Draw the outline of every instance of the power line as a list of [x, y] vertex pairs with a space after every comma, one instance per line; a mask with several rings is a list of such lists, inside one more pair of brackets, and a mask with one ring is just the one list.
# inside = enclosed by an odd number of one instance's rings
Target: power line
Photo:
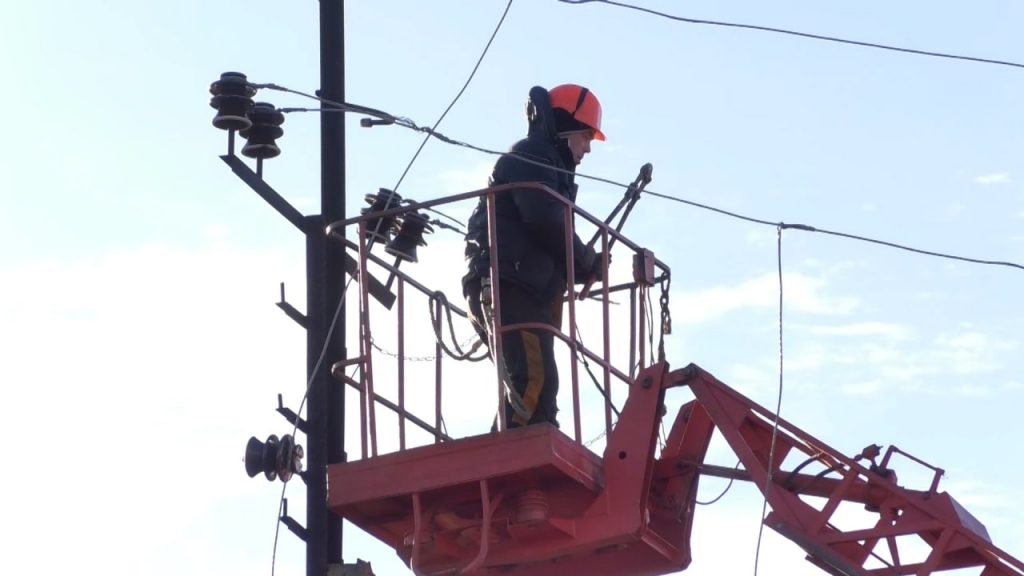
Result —
[[917, 248], [882, 240], [841, 232], [824, 229], [802, 224], [789, 224], [782, 222], [773, 222], [766, 220], [749, 217], [673, 196], [658, 193], [645, 189], [644, 193], [665, 199], [712, 211], [735, 218], [764, 225], [777, 226], [783, 229], [793, 229], [836, 236], [885, 246], [924, 255], [979, 264], [1011, 267], [1024, 270], [1024, 266], [1015, 262], [973, 258]]
[[[846, 233], [818, 228], [804, 224], [789, 224], [782, 222], [776, 222], [748, 216], [673, 196], [645, 189], [644, 193], [657, 197], [725, 215], [734, 218], [754, 223], [776, 227], [778, 235], [779, 312], [779, 381], [778, 404], [775, 410], [771, 444], [768, 461], [768, 471], [765, 489], [765, 498], [762, 513], [761, 531], [759, 531], [754, 571], [755, 576], [757, 573], [764, 514], [767, 506], [767, 492], [770, 486], [783, 392], [783, 295], [781, 250], [782, 230], [789, 229], [822, 233], [885, 246], [920, 254], [962, 261], [971, 263], [1012, 267], [1024, 270], [1024, 265], [1012, 262], [971, 258], [915, 248], [887, 241]], [[437, 126], [461, 95], [461, 91], [452, 104], [431, 128], [420, 126], [408, 118], [394, 116], [386, 112], [362, 106], [346, 103], [339, 103], [273, 84], [261, 84], [253, 86], [288, 92], [317, 100], [332, 107], [337, 110], [369, 115], [414, 131], [425, 132], [427, 135], [417, 152], [417, 156], [431, 136], [449, 144], [471, 149], [487, 154], [499, 156], [509, 155], [521, 161], [559, 172], [570, 173], [571, 171], [562, 169], [519, 155], [485, 148], [450, 138], [435, 130]], [[627, 189], [628, 185], [609, 179], [576, 172], [577, 177], [609, 184]], [[581, 0], [573, 3], [596, 1], [647, 11], [647, 10], [605, 0]], [[653, 326], [650, 326], [652, 352], [653, 354]], [[315, 372], [323, 358], [326, 346], [314, 370]], [[330, 330], [335, 329], [333, 320], [326, 339], [330, 340]], [[274, 553], [276, 557], [277, 532], [275, 532], [275, 548]], [[1024, 67], [1022, 64], [1003, 63], [1015, 66]], [[649, 293], [647, 306], [652, 308]], [[405, 172], [416, 159], [415, 154]], [[815, 37], [810, 35], [788, 32], [792, 34]], [[505, 12], [506, 14], [511, 4], [510, 0]], [[312, 377], [307, 386], [307, 391], [312, 382]], [[731, 25], [739, 27], [751, 27], [740, 25]], [[282, 490], [282, 503], [285, 491]], [[963, 59], [975, 59], [963, 57], [956, 57]], [[651, 312], [649, 322], [653, 321]], [[299, 413], [303, 409], [300, 404]], [[712, 23], [698, 21], [698, 23]], [[848, 42], [836, 39], [831, 40]], [[596, 441], [600, 436], [591, 441]], [[565, 2], [570, 0], [559, 0]], [[752, 28], [764, 29], [759, 27]]]
[[[358, 105], [346, 103], [339, 103], [273, 84], [255, 84], [254, 86], [284, 91], [311, 98], [345, 111], [374, 116], [411, 130], [427, 133], [448, 144], [466, 148], [491, 155], [500, 156], [508, 155], [526, 163], [537, 165], [556, 172], [575, 174], [576, 177], [628, 189], [629, 185], [615, 180], [559, 168], [525, 156], [486, 148], [451, 138], [428, 127], [420, 126], [408, 118], [394, 116], [386, 112]], [[819, 228], [804, 224], [777, 222], [745, 215], [674, 196], [653, 191], [645, 188], [643, 193], [753, 223], [775, 227], [822, 233], [885, 246], [919, 254], [978, 264], [1011, 267], [1024, 270], [1024, 265], [1015, 262], [973, 258], [911, 247], [893, 242]]]
[[[460, 90], [428, 131], [399, 178], [392, 190], [397, 192], [402, 183], [427, 143], [434, 134], [437, 128], [465, 92], [480, 67], [496, 36], [503, 24], [514, 0], [509, 0], [499, 20], [470, 73]], [[290, 108], [283, 108], [279, 110], [284, 113], [301, 112], [356, 111], [345, 107], [336, 107], [332, 109]], [[458, 224], [464, 228], [464, 223], [434, 208], [427, 209]], [[379, 116], [389, 116], [373, 109], [364, 109], [363, 113], [375, 112], [380, 114], [369, 114]], [[272, 85], [264, 85], [268, 88], [277, 89], [283, 88]], [[391, 123], [398, 119], [383, 118]], [[294, 92], [307, 97], [311, 95]], [[449, 226], [441, 226], [451, 229]], [[283, 91], [293, 91], [285, 89]], [[460, 232], [463, 230], [454, 230]]]
[[746, 29], [769, 32], [838, 43], [927, 56], [1022, 68], [1024, 64], [1008, 61], [968, 56], [921, 50], [847, 39], [764, 26], [688, 18], [673, 15], [643, 7], [610, 0], [558, 0], [570, 4], [581, 4], [593, 2], [597, 2], [647, 13], [680, 22]]
[[[416, 125], [406, 118], [398, 118], [382, 111], [357, 105], [343, 104], [321, 98], [317, 96], [270, 83], [253, 84], [254, 87], [275, 90], [294, 94], [320, 101], [330, 106], [329, 108], [288, 107], [276, 109], [283, 113], [306, 112], [340, 112], [344, 113], [348, 112], [368, 115], [381, 119], [383, 124], [398, 124], [403, 126]], [[463, 228], [466, 226], [459, 220], [434, 208], [427, 208], [427, 210], [435, 213], [454, 222]], [[446, 225], [435, 219], [431, 223], [460, 233], [464, 231]], [[416, 155], [407, 167], [406, 173], [414, 160]], [[412, 201], [403, 201], [408, 204]], [[420, 147], [421, 151], [425, 141]]]
[[422, 141], [392, 190], [397, 191], [402, 182], [426, 145], [432, 134], [461, 97], [468, 87], [475, 75], [488, 51], [498, 32], [502, 26], [514, 0], [509, 0], [497, 24], [466, 81], [462, 87], [454, 98], [437, 120]]
[[[451, 102], [433, 125], [431, 131], [436, 129], [465, 92], [480, 66], [498, 32], [502, 26], [512, 4], [513, 0], [509, 0], [502, 15], [464, 84]], [[428, 132], [407, 165], [393, 189], [396, 192], [431, 137], [432, 133]], [[455, 222], [464, 228], [464, 224], [458, 220], [434, 208], [426, 209]], [[442, 226], [451, 230], [451, 226]], [[462, 230], [455, 230], [461, 233]]]

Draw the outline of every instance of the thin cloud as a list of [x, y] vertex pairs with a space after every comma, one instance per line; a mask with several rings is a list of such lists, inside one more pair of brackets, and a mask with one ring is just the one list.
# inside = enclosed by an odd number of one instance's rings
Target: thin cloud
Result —
[[[773, 310], [778, 308], [779, 280], [773, 272], [730, 286], [720, 286], [696, 292], [683, 293], [672, 301], [681, 303], [678, 317], [691, 324], [713, 321], [729, 313], [745, 309]], [[849, 314], [859, 305], [859, 299], [851, 297], [835, 297], [826, 294], [827, 281], [797, 273], [783, 275], [784, 305], [790, 312], [829, 316], [840, 316]]]
[[1001, 173], [995, 173], [978, 176], [974, 178], [974, 181], [979, 184], [986, 185], [1003, 184], [1011, 182], [1010, 174], [1005, 172]]
[[1017, 342], [1008, 340], [1001, 340], [992, 336], [978, 332], [969, 332], [953, 336], [938, 336], [937, 343], [940, 348], [940, 353], [953, 367], [956, 372], [966, 374], [991, 372], [999, 368], [998, 355], [1004, 352], [1012, 352], [1020, 346]]
[[864, 336], [883, 337], [904, 340], [910, 336], [910, 330], [905, 326], [893, 323], [879, 322], [863, 322], [853, 324], [826, 326], [814, 326], [810, 328], [811, 334], [822, 336], [851, 336], [860, 337]]
[[881, 392], [883, 388], [883, 382], [876, 380], [871, 380], [842, 385], [840, 389], [842, 393], [851, 396], [874, 396]]
[[455, 170], [449, 170], [441, 172], [439, 176], [443, 186], [443, 194], [446, 195], [482, 189], [487, 187], [489, 178], [493, 168], [493, 161], [489, 162], [482, 162], [465, 169]]
[[[887, 390], [899, 389], [937, 395], [959, 397], [980, 397], [989, 396], [1014, 387], [1014, 382], [997, 383], [971, 377], [991, 374], [1001, 369], [1020, 347], [1020, 342], [974, 331], [938, 335], [931, 342], [921, 343], [906, 329], [881, 323], [863, 323], [846, 326], [810, 328], [809, 333], [816, 335], [842, 335], [854, 341], [844, 344], [816, 341], [790, 353], [792, 360], [787, 361], [787, 370], [807, 372], [845, 367], [844, 371], [856, 370], [858, 366], [871, 365], [870, 373], [851, 373], [851, 381], [839, 385], [843, 393], [855, 396], [871, 396], [881, 391], [878, 382], [884, 382]], [[937, 387], [932, 384], [937, 376], [957, 376], [948, 386]], [[855, 338], [864, 338], [864, 342], [857, 342]]]

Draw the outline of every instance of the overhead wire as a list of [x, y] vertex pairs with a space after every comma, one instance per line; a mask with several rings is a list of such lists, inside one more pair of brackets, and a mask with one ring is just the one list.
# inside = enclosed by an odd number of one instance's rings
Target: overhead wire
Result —
[[755, 555], [754, 576], [758, 573], [759, 560], [768, 501], [768, 494], [772, 481], [775, 463], [775, 452], [777, 441], [783, 393], [784, 363], [783, 314], [784, 293], [783, 288], [782, 239], [783, 226], [778, 226], [777, 231], [777, 257], [779, 296], [778, 303], [778, 312], [779, 372], [779, 377], [777, 403], [773, 420], [765, 483], [763, 490], [763, 501]]
[[[514, 0], [509, 0], [498, 22], [465, 82], [457, 94], [432, 126], [431, 131], [427, 133], [394, 186], [393, 191], [397, 191], [406, 176], [436, 129], [462, 96], [475, 76], [482, 62], [504, 22]], [[465, 226], [462, 222], [430, 206], [428, 210], [455, 222], [462, 226], [463, 230], [458, 230], [444, 224], [439, 219], [431, 222], [444, 228], [463, 233]]]
[[[477, 60], [468, 77], [456, 95], [431, 127], [417, 130], [426, 134], [397, 181], [392, 190], [396, 193], [431, 137], [437, 137], [436, 129], [461, 98], [474, 78], [504, 22], [514, 1], [509, 0], [500, 18]], [[382, 111], [355, 105], [343, 105], [312, 95], [293, 90], [274, 84], [253, 84], [258, 88], [262, 87], [291, 93], [316, 99], [334, 106], [333, 110], [328, 108], [315, 109], [311, 108], [280, 108], [280, 112], [312, 112], [339, 111], [360, 113], [379, 118], [387, 123], [406, 125], [405, 119], [392, 116]], [[432, 207], [426, 209], [465, 227], [462, 222]], [[433, 221], [446, 229], [454, 229], [438, 221]], [[408, 124], [415, 126], [410, 120]]]
[[[1024, 270], [1024, 265], [1014, 262], [974, 258], [912, 247], [888, 241], [852, 234], [819, 228], [810, 225], [779, 222], [749, 216], [674, 196], [645, 189], [642, 193], [753, 223], [776, 227], [778, 232], [780, 296], [780, 375], [778, 404], [781, 409], [783, 377], [782, 370], [783, 355], [782, 321], [781, 232], [786, 229], [814, 232], [875, 244], [924, 255], [984, 265], [1004, 266]], [[629, 185], [611, 179], [563, 169], [517, 154], [490, 149], [451, 138], [431, 128], [420, 126], [408, 118], [395, 116], [383, 111], [355, 104], [336, 102], [274, 84], [253, 84], [258, 88], [265, 88], [283, 91], [314, 99], [343, 111], [369, 115], [411, 130], [425, 133], [449, 144], [496, 156], [510, 156], [527, 163], [536, 165], [558, 172], [573, 173], [576, 177], [629, 189]], [[772, 440], [772, 450], [774, 450], [778, 419], [778, 408]], [[651, 326], [650, 344], [653, 349], [653, 326]], [[758, 535], [758, 555], [760, 550], [761, 534]], [[759, 559], [755, 557], [755, 576]], [[769, 467], [773, 460], [770, 456]], [[646, 302], [652, 309], [651, 302]]]
[[[1024, 265], [1014, 262], [968, 257], [930, 250], [916, 248], [893, 242], [811, 226], [806, 224], [778, 222], [746, 215], [644, 188], [642, 193], [652, 196], [680, 203], [748, 222], [775, 227], [780, 226], [784, 229], [792, 229], [841, 237], [885, 246], [924, 255], [978, 264], [1011, 267], [1024, 270]], [[411, 130], [431, 133], [436, 138], [446, 143], [492, 155], [500, 156], [507, 155], [524, 162], [540, 166], [558, 172], [575, 174], [576, 177], [628, 189], [630, 185], [611, 179], [555, 167], [522, 155], [494, 150], [453, 139], [429, 128], [420, 126], [408, 119], [396, 117], [374, 109], [356, 105], [335, 103], [289, 89], [283, 90], [314, 98], [329, 104], [338, 106], [352, 112], [367, 114], [372, 110], [374, 116], [394, 119], [396, 124]], [[283, 89], [274, 85], [257, 85], [261, 86], [275, 86], [275, 89]]]
[[482, 62], [489, 50], [497, 34], [501, 28], [511, 7], [513, 0], [509, 0], [498, 22], [475, 64], [470, 74], [457, 94], [444, 111], [435, 122], [419, 146], [395, 185], [393, 190], [397, 191], [399, 187], [429, 140], [436, 129], [458, 101], [464, 93], [475, 76]]
[[[972, 258], [916, 248], [887, 241], [799, 224], [789, 224], [755, 218], [704, 204], [644, 189], [644, 193], [757, 224], [776, 226], [778, 235], [779, 312], [779, 389], [770, 449], [762, 519], [766, 510], [768, 489], [770, 485], [783, 391], [783, 294], [781, 242], [783, 229], [793, 229], [836, 236], [880, 245], [920, 254], [979, 264], [1011, 267], [1024, 270], [1024, 265], [1012, 262]], [[499, 21], [465, 83], [453, 100], [430, 128], [420, 126], [408, 118], [395, 116], [383, 111], [353, 104], [336, 102], [274, 84], [254, 84], [255, 87], [283, 91], [320, 101], [330, 106], [326, 108], [282, 108], [281, 112], [349, 112], [372, 116], [426, 135], [396, 183], [395, 190], [399, 187], [431, 137], [435, 137], [443, 142], [492, 155], [511, 155], [522, 161], [540, 165], [557, 171], [568, 172], [519, 155], [488, 149], [447, 137], [435, 130], [462, 96], [475, 75], [509, 12], [513, 0], [509, 0]], [[1024, 64], [1006, 61], [911, 49], [762, 26], [686, 18], [611, 0], [558, 0], [570, 4], [597, 2], [644, 12], [682, 22], [756, 30], [790, 35], [813, 39], [914, 54], [1023, 68]], [[301, 414], [314, 379], [323, 361], [344, 302], [344, 291], [329, 328], [325, 342], [307, 383], [306, 390], [297, 413]], [[274, 552], [271, 575], [274, 575], [278, 537], [287, 484], [283, 485], [274, 540]], [[626, 188], [628, 185], [609, 179], [575, 172], [577, 177]], [[755, 557], [755, 576], [757, 571], [763, 526], [763, 520], [758, 537], [758, 551]], [[432, 208], [428, 209], [461, 225], [461, 222]], [[713, 503], [722, 497], [732, 484], [731, 480], [724, 492], [707, 504]], [[436, 220], [432, 222], [446, 228], [455, 229]], [[653, 325], [650, 334], [653, 341]], [[648, 300], [647, 307], [653, 308]]]
[[1006, 66], [1020, 68], [1024, 68], [1024, 64], [1010, 61], [985, 58], [908, 48], [863, 41], [846, 39], [826, 35], [802, 32], [773, 27], [681, 17], [644, 7], [611, 0], [557, 0], [569, 4], [582, 4], [596, 2], [638, 11], [680, 22], [761, 31], [831, 42], [932, 57]]
[[775, 222], [743, 215], [673, 196], [645, 190], [644, 193], [657, 197], [677, 202], [718, 213], [735, 218], [759, 224], [830, 235], [881, 245], [906, 251], [930, 256], [979, 264], [1010, 267], [1024, 270], [1024, 265], [1015, 262], [973, 258], [935, 251], [916, 248], [888, 241], [820, 228], [804, 224], [796, 224], [781, 222]]

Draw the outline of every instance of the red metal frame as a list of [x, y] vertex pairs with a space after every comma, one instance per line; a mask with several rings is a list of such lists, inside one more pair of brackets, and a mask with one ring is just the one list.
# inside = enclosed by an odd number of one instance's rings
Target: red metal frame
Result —
[[[493, 224], [491, 225], [492, 295], [498, 332], [525, 328], [546, 330], [599, 365], [604, 373], [606, 446], [600, 457], [582, 444], [578, 374], [572, 362], [573, 438], [548, 424], [505, 430], [502, 388], [498, 381], [498, 432], [454, 440], [441, 433], [442, 362], [440, 344], [436, 345], [434, 427], [406, 411], [403, 360], [399, 358], [398, 404], [381, 397], [373, 390], [368, 282], [360, 282], [360, 356], [337, 364], [332, 372], [359, 391], [363, 459], [328, 466], [328, 508], [393, 548], [417, 576], [527, 574], [534, 576], [560, 576], [567, 574], [653, 576], [683, 570], [691, 563], [690, 538], [699, 479], [704, 474], [754, 482], [772, 508], [764, 523], [807, 550], [809, 561], [832, 575], [927, 575], [955, 568], [976, 568], [981, 576], [1024, 576], [1024, 565], [991, 543], [983, 526], [946, 493], [938, 491], [939, 468], [926, 491], [900, 487], [888, 463], [897, 449], [890, 447], [880, 464], [873, 461], [881, 452], [872, 446], [855, 459], [845, 456], [736, 392], [693, 364], [672, 372], [664, 361], [636, 371], [646, 354], [646, 299], [650, 286], [639, 277], [627, 286], [630, 296], [629, 368], [621, 371], [610, 363], [609, 283], [601, 283], [603, 332], [600, 355], [580, 345], [576, 332], [576, 292], [570, 288], [567, 332], [542, 324], [501, 325]], [[378, 455], [375, 406], [379, 403], [399, 413], [399, 451]], [[668, 388], [687, 386], [694, 396], [676, 415], [666, 445], [657, 454], [657, 440]], [[530, 185], [566, 204], [566, 224], [572, 224], [572, 210], [598, 226], [606, 254], [610, 234], [634, 252], [641, 249], [541, 185]], [[742, 464], [733, 469], [704, 462], [713, 434], [723, 437]], [[405, 347], [404, 301], [406, 283], [429, 295], [428, 290], [392, 267], [398, 277], [398, 332], [400, 356]], [[612, 426], [610, 393], [612, 376], [625, 383], [629, 391], [618, 421]], [[421, 204], [417, 208], [484, 195], [494, 223], [494, 195], [511, 189], [504, 186]], [[406, 420], [433, 433], [435, 443], [416, 447], [406, 445]], [[852, 505], [862, 507], [861, 524], [841, 530], [836, 514]], [[368, 262], [382, 263], [369, 254], [360, 232], [359, 276], [369, 275]], [[360, 382], [349, 379], [341, 369], [356, 363], [360, 368]], [[904, 546], [911, 539], [918, 543], [912, 552]], [[377, 214], [354, 219], [345, 224], [359, 223]], [[501, 358], [499, 337], [492, 352]], [[813, 474], [804, 471], [813, 464], [819, 471]], [[433, 314], [441, 317], [439, 300]]]
[[[693, 364], [669, 376], [674, 384], [687, 384], [696, 399], [681, 408], [664, 451], [656, 465], [655, 490], [664, 501], [679, 505], [694, 502], [698, 477], [703, 473], [752, 480], [765, 495], [772, 510], [763, 522], [807, 550], [808, 560], [829, 573], [847, 575], [928, 575], [950, 569], [976, 568], [981, 576], [1024, 575], [1024, 564], [990, 542], [986, 528], [947, 493], [938, 491], [938, 481], [942, 471], [913, 458], [937, 472], [927, 490], [910, 490], [897, 484], [895, 472], [887, 468], [890, 455], [899, 450], [891, 446], [881, 464], [861, 465], [860, 460], [873, 458], [878, 447], [868, 447], [860, 457], [851, 459], [780, 418], [776, 429], [775, 416]], [[744, 468], [742, 473], [703, 464], [709, 440], [716, 430], [725, 438]], [[842, 503], [863, 506], [863, 524], [853, 529], [841, 529], [832, 521]], [[787, 471], [780, 466], [790, 456], [820, 463], [823, 472], [815, 475], [800, 473], [802, 466]], [[913, 546], [929, 549], [922, 560], [908, 560], [906, 551]], [[769, 454], [775, 454], [770, 465]]]
[[[398, 277], [398, 346], [404, 350], [405, 318], [405, 284], [412, 286], [419, 292], [428, 295], [433, 293], [400, 270], [371, 254], [363, 230], [366, 222], [373, 218], [397, 216], [410, 211], [430, 208], [434, 206], [484, 197], [489, 217], [493, 314], [498, 334], [523, 329], [546, 330], [567, 345], [574, 358], [581, 354], [597, 364], [604, 372], [605, 408], [605, 435], [611, 430], [611, 376], [628, 385], [634, 372], [638, 344], [640, 359], [645, 355], [646, 332], [644, 306], [645, 286], [639, 286], [641, 296], [639, 303], [635, 297], [638, 288], [635, 282], [614, 287], [615, 290], [629, 289], [631, 298], [630, 327], [630, 366], [628, 370], [618, 370], [610, 363], [609, 296], [612, 289], [606, 281], [601, 283], [603, 329], [601, 353], [579, 346], [576, 331], [576, 302], [578, 294], [572, 285], [568, 296], [568, 327], [566, 331], [542, 324], [505, 325], [501, 322], [498, 271], [494, 224], [495, 196], [519, 188], [535, 188], [539, 194], [548, 194], [563, 205], [566, 230], [573, 230], [573, 214], [595, 225], [599, 231], [604, 251], [603, 266], [607, 278], [609, 235], [626, 249], [637, 251], [642, 250], [618, 232], [543, 185], [534, 182], [493, 187], [353, 218], [330, 225], [329, 230], [342, 226], [356, 225], [358, 243], [348, 242], [348, 247], [359, 253], [357, 277], [368, 276], [370, 281], [360, 283], [359, 295], [360, 303], [359, 357], [346, 361], [344, 365], [359, 364], [360, 382], [353, 384], [359, 394], [361, 456], [365, 458], [378, 455], [376, 407], [379, 400], [373, 389], [372, 357], [373, 353], [372, 328], [370, 324], [371, 292], [370, 262]], [[435, 406], [432, 430], [436, 442], [443, 441], [441, 406], [443, 374], [441, 346], [439, 342], [435, 348]], [[580, 412], [580, 394], [578, 366], [572, 361], [569, 374], [572, 398], [573, 434], [577, 443], [583, 443]], [[407, 442], [405, 426], [408, 415], [404, 401], [405, 368], [400, 351], [398, 381], [399, 446], [404, 448]], [[503, 410], [504, 392], [497, 369], [495, 379], [497, 424], [499, 431], [506, 429]], [[493, 357], [501, 357], [502, 342], [499, 337], [494, 344]], [[566, 263], [568, 278], [574, 274], [574, 263], [570, 257]], [[568, 254], [572, 253], [572, 236], [567, 232], [565, 240]], [[667, 276], [669, 268], [655, 259], [655, 265]], [[640, 306], [639, 339], [638, 334], [636, 305]], [[441, 303], [436, 301], [435, 314], [439, 314]]]
[[330, 467], [328, 474], [328, 507], [394, 548], [418, 575], [453, 573], [466, 574], [498, 574], [521, 569], [538, 576], [588, 572], [596, 574], [662, 574], [684, 568], [689, 562], [688, 548], [679, 546], [684, 524], [677, 519], [649, 518], [647, 505], [666, 365], [660, 364], [641, 372], [601, 458], [550, 425], [536, 425], [418, 448]]

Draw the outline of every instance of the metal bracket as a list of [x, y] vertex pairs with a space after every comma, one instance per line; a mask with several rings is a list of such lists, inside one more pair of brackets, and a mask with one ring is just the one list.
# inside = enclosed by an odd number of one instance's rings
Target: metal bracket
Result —
[[285, 498], [282, 502], [282, 514], [279, 519], [287, 528], [303, 541], [307, 541], [307, 530], [297, 521], [289, 516], [287, 510], [287, 499]]
[[284, 199], [281, 195], [262, 179], [262, 175], [255, 172], [243, 161], [232, 153], [219, 157], [230, 167], [232, 171], [283, 216], [304, 233], [308, 232], [304, 223], [304, 217], [300, 212]]
[[[390, 286], [391, 280], [388, 281], [388, 285], [386, 286], [373, 276], [367, 272], [365, 275], [369, 283], [369, 293], [376, 299], [386, 308], [390, 310], [395, 302], [396, 296], [390, 290]], [[351, 255], [345, 252], [345, 267], [348, 274], [359, 279], [358, 263]]]
[[286, 301], [285, 292], [285, 286], [284, 282], [280, 282], [280, 301], [276, 305], [288, 316], [305, 329], [308, 329], [308, 324], [306, 316], [299, 312], [296, 308]]
[[327, 572], [327, 576], [374, 576], [370, 563], [358, 559], [355, 564], [329, 564]]
[[282, 395], [278, 393], [278, 408], [275, 410], [282, 415], [293, 425], [304, 433], [308, 434], [306, 421], [300, 417], [294, 411], [289, 408], [284, 407]]

